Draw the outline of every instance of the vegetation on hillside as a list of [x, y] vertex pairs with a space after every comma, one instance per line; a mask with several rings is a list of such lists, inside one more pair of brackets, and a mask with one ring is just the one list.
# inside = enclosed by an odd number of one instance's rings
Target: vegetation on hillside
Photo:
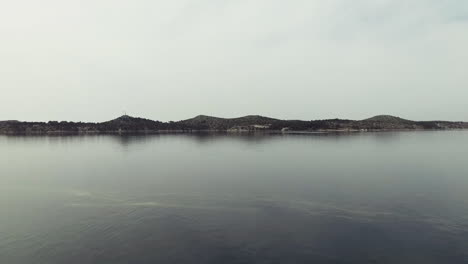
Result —
[[464, 122], [434, 121], [413, 121], [386, 115], [382, 115], [362, 120], [355, 120], [335, 119], [306, 121], [300, 120], [282, 120], [255, 115], [246, 116], [237, 118], [221, 118], [201, 115], [190, 119], [174, 122], [164, 122], [124, 115], [118, 118], [108, 121], [99, 123], [69, 122], [64, 121], [36, 122], [0, 121], [0, 134], [40, 134], [63, 133], [122, 133], [145, 132], [145, 133], [167, 131], [178, 131], [182, 132], [207, 130], [212, 131], [262, 131], [266, 130], [271, 131], [359, 131], [392, 130], [443, 129], [468, 129], [468, 123]]

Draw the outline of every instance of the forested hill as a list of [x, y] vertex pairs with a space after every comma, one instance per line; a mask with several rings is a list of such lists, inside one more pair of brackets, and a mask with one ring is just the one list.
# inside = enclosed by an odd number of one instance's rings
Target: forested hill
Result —
[[125, 115], [109, 121], [99, 123], [81, 122], [52, 121], [46, 122], [22, 122], [13, 120], [5, 121], [0, 121], [0, 134], [23, 134], [98, 133], [154, 133], [166, 131], [188, 132], [193, 131], [228, 131], [232, 132], [251, 131], [280, 131], [284, 132], [291, 131], [368, 131], [391, 130], [433, 130], [456, 129], [468, 129], [468, 122], [434, 121], [413, 121], [389, 115], [381, 115], [362, 120], [356, 120], [334, 119], [305, 121], [301, 120], [283, 120], [256, 115], [252, 115], [236, 118], [223, 118], [201, 115], [195, 117], [190, 119], [173, 122], [164, 122]]
[[186, 128], [190, 129], [205, 130], [227, 130], [239, 127], [259, 125], [260, 126], [267, 126], [276, 122], [280, 120], [277, 119], [255, 115], [251, 115], [237, 118], [223, 118], [207, 116], [203, 115], [200, 115], [190, 119], [176, 122]]

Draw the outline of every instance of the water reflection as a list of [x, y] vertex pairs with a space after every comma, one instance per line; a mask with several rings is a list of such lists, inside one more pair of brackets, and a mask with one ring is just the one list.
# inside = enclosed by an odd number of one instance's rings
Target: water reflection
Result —
[[440, 132], [402, 132], [323, 134], [238, 134], [216, 133], [129, 135], [0, 137], [0, 212], [0, 263], [266, 263], [465, 263], [468, 258], [468, 169], [465, 165], [468, 152], [468, 133], [461, 131]]
[[212, 143], [221, 140], [230, 140], [251, 143], [267, 143], [272, 140], [275, 140], [287, 137], [300, 138], [308, 140], [313, 140], [317, 138], [321, 140], [336, 140], [353, 138], [365, 136], [366, 137], [374, 137], [378, 141], [386, 140], [388, 141], [397, 140], [403, 134], [416, 132], [390, 132], [360, 133], [362, 132], [338, 133], [273, 133], [237, 133], [215, 132], [172, 133], [134, 134], [117, 134], [95, 135], [14, 135], [0, 136], [0, 140], [3, 137], [6, 141], [15, 142], [38, 142], [38, 140], [45, 141], [52, 143], [63, 143], [87, 140], [101, 140], [99, 139], [111, 140], [124, 146], [128, 146], [134, 144], [143, 144], [155, 140], [170, 138], [180, 138], [186, 140], [192, 140], [201, 144], [208, 143]]

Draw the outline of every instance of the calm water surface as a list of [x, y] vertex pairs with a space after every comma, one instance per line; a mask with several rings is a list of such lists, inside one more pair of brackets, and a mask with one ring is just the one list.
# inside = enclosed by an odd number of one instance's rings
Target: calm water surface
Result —
[[340, 135], [183, 135], [125, 136], [21, 137], [0, 136], [0, 263], [10, 264], [165, 263], [344, 263], [468, 263], [468, 132], [463, 131], [428, 132], [364, 133]]

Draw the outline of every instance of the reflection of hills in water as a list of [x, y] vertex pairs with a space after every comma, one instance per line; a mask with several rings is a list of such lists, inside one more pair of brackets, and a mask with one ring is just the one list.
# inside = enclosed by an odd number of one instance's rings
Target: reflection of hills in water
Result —
[[392, 132], [362, 133], [289, 133], [285, 134], [279, 133], [265, 133], [261, 132], [253, 133], [238, 133], [216, 132], [170, 133], [142, 134], [138, 133], [132, 134], [76, 135], [7, 135], [3, 137], [10, 141], [38, 143], [39, 142], [46, 142], [52, 144], [81, 141], [86, 142], [97, 142], [103, 140], [110, 140], [124, 146], [144, 144], [154, 141], [163, 140], [176, 138], [182, 140], [195, 142], [199, 144], [209, 144], [219, 142], [227, 141], [250, 144], [262, 144], [277, 140], [282, 140], [290, 138], [309, 140], [337, 140], [364, 137], [374, 137], [377, 139], [393, 140], [398, 139], [400, 133], [406, 132]]
[[151, 142], [151, 141], [164, 140], [168, 138], [176, 138], [181, 140], [192, 141], [201, 144], [208, 144], [226, 141], [250, 144], [264, 144], [273, 141], [291, 138], [307, 140], [330, 140], [334, 141], [342, 139], [358, 138], [363, 136], [370, 137], [375, 137], [379, 139], [392, 140], [396, 140], [400, 136], [397, 134], [405, 132], [390, 132], [368, 133], [364, 134], [358, 133], [300, 133], [296, 134], [266, 133], [219, 133], [199, 132], [197, 133], [171, 133], [144, 135], [139, 134], [129, 135], [110, 135], [104, 136], [124, 146], [128, 146], [136, 144], [143, 144]]

